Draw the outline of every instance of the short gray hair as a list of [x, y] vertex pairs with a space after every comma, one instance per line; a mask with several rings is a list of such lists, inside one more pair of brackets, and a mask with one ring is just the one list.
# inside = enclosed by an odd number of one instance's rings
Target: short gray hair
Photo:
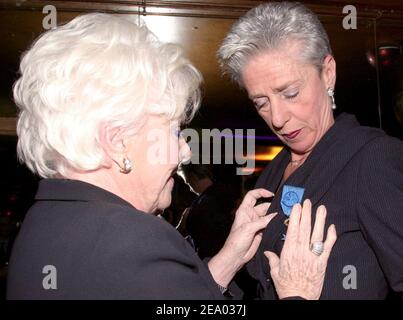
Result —
[[169, 120], [190, 121], [200, 104], [200, 95], [199, 86], [202, 80], [201, 74], [184, 56], [181, 48], [174, 44], [161, 43], [148, 29], [124, 18], [108, 14], [92, 13], [77, 17], [68, 23], [42, 34], [24, 55], [20, 67], [21, 75], [14, 85], [14, 99], [20, 111], [17, 126], [18, 143], [17, 148], [19, 159], [27, 165], [30, 170], [43, 177], [64, 176], [71, 169], [86, 171], [98, 169], [107, 163], [106, 155], [100, 143], [100, 126], [105, 123], [112, 128], [121, 128], [127, 135], [133, 134], [143, 121], [145, 114], [156, 114], [166, 116]]
[[296, 2], [272, 2], [260, 5], [250, 10], [233, 25], [218, 51], [218, 57], [220, 65], [224, 73], [228, 75], [241, 86], [243, 86], [241, 76], [242, 69], [251, 57], [260, 52], [269, 50], [273, 50], [278, 48], [287, 41], [292, 40], [300, 41], [302, 45], [302, 50], [301, 54], [298, 58], [305, 62], [314, 65], [320, 71], [325, 57], [332, 54], [332, 52], [327, 34], [316, 14], [300, 3]]

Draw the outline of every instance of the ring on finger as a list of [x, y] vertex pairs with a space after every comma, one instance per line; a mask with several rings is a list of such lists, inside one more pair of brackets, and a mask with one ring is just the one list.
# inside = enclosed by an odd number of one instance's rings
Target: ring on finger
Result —
[[310, 246], [310, 251], [316, 255], [319, 256], [323, 253], [324, 249], [324, 243], [321, 241], [315, 241], [317, 242], [312, 242]]

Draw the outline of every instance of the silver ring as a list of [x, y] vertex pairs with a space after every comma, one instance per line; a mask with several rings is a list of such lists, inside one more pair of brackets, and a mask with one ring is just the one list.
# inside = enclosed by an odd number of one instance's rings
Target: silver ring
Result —
[[324, 243], [320, 241], [315, 242], [311, 243], [310, 248], [311, 252], [318, 256], [319, 256], [323, 253], [324, 249]]

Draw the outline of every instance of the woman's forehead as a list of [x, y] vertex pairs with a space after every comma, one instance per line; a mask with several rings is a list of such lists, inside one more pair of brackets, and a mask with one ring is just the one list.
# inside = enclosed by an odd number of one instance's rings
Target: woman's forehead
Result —
[[305, 80], [316, 69], [313, 67], [303, 63], [297, 59], [287, 57], [276, 54], [266, 54], [265, 56], [261, 56], [255, 60], [251, 60], [249, 64], [244, 68], [242, 73], [243, 81], [247, 90], [250, 91], [260, 90], [268, 87], [275, 92], [283, 91], [288, 87], [292, 85]]

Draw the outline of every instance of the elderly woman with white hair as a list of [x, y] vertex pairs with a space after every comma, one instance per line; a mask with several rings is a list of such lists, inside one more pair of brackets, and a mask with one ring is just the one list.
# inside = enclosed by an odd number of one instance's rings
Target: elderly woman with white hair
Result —
[[[88, 14], [76, 18], [67, 24], [44, 33], [24, 55], [21, 64], [21, 75], [14, 87], [14, 98], [20, 110], [17, 129], [19, 158], [35, 173], [42, 177], [33, 205], [27, 214], [13, 248], [9, 269], [7, 295], [8, 299], [224, 299], [233, 276], [255, 253], [261, 239], [260, 232], [275, 215], [266, 215], [269, 203], [255, 205], [258, 198], [272, 196], [268, 190], [260, 189], [249, 192], [237, 211], [230, 235], [220, 252], [207, 262], [200, 261], [193, 249], [174, 228], [154, 214], [170, 205], [173, 177], [179, 163], [191, 157], [190, 149], [180, 134], [180, 125], [190, 120], [199, 106], [201, 75], [183, 55], [178, 45], [160, 43], [148, 29], [116, 16], [104, 14]], [[281, 298], [300, 297], [308, 299], [319, 298], [329, 254], [337, 237], [331, 228], [322, 257], [316, 257], [308, 249], [295, 256], [297, 244], [308, 242], [311, 233], [310, 218], [311, 209], [309, 202], [303, 206], [295, 206], [290, 230], [289, 249], [281, 261], [294, 267], [293, 271], [285, 270], [282, 274], [292, 276], [294, 280], [278, 289]], [[316, 233], [323, 233], [324, 217], [322, 212], [315, 226]]]
[[[360, 126], [353, 116], [342, 113], [335, 119], [332, 112], [336, 107], [335, 99], [336, 65], [327, 35], [317, 16], [302, 4], [289, 2], [270, 2], [252, 9], [236, 22], [226, 37], [218, 53], [222, 67], [241, 87], [245, 88], [258, 113], [283, 143], [285, 147], [262, 173], [256, 187], [263, 187], [276, 193], [269, 211], [279, 213], [263, 232], [263, 239], [255, 257], [247, 266], [250, 274], [259, 281], [259, 297], [274, 300], [279, 285], [277, 280], [270, 281], [270, 273], [277, 269], [279, 255], [286, 250], [284, 242], [291, 206], [309, 197], [314, 209], [323, 203], [328, 211], [328, 222], [337, 225], [338, 239], [330, 257], [321, 299], [385, 299], [391, 290], [401, 294], [403, 290], [403, 144], [400, 140], [389, 137], [381, 130]], [[269, 257], [271, 270], [267, 269], [265, 255]]]

